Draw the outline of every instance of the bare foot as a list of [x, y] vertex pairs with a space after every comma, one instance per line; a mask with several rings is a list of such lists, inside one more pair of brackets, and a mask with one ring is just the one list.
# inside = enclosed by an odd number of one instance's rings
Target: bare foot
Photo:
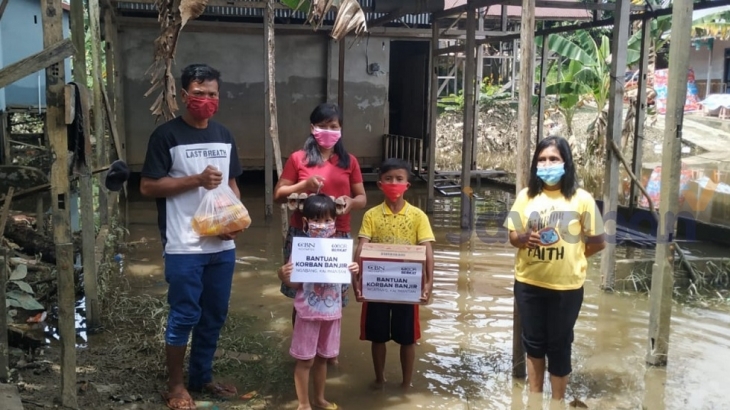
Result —
[[375, 381], [370, 384], [370, 388], [373, 390], [383, 390], [385, 386], [386, 380], [383, 379], [382, 381], [378, 381], [378, 380]]
[[318, 409], [326, 410], [333, 409], [338, 409], [338, 406], [325, 400], [326, 401], [319, 402], [315, 402], [314, 404], [314, 408], [320, 410]]
[[408, 391], [412, 386], [412, 384], [403, 382], [403, 383], [400, 384], [400, 388], [405, 391]]

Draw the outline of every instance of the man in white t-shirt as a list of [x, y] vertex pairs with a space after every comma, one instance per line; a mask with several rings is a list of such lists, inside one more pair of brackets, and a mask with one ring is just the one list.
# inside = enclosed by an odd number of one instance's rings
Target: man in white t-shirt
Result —
[[[242, 173], [235, 142], [230, 132], [222, 125], [210, 119], [218, 110], [220, 73], [207, 65], [197, 64], [183, 69], [181, 97], [187, 108], [184, 114], [159, 126], [151, 135], [141, 175], [140, 191], [143, 195], [156, 198], [158, 211], [158, 222], [165, 254], [165, 278], [169, 285], [168, 298], [170, 309], [165, 335], [168, 373], [168, 391], [162, 394], [169, 408], [182, 409], [196, 409], [188, 391], [203, 391], [227, 398], [237, 395], [236, 388], [212, 381], [212, 362], [221, 329], [227, 317], [235, 259], [235, 234], [213, 237], [199, 237], [192, 229], [191, 221], [204, 195], [221, 184], [226, 182], [236, 195], [241, 196], [235, 179]], [[183, 367], [187, 344], [192, 331], [192, 339], [187, 390], [183, 380]]]

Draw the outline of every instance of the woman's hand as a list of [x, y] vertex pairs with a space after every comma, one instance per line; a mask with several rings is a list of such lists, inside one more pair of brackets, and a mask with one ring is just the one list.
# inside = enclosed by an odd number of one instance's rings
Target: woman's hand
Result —
[[425, 303], [429, 300], [431, 292], [431, 286], [429, 283], [425, 283], [422, 289], [422, 293], [420, 299], [421, 302]]
[[306, 180], [305, 185], [305, 190], [308, 191], [312, 192], [316, 192], [324, 185], [325, 179], [324, 177], [318, 175], [314, 175]]
[[339, 197], [344, 201], [345, 205], [341, 215], [346, 215], [350, 213], [353, 208], [354, 202], [353, 198], [352, 198], [348, 196]]
[[538, 247], [541, 243], [540, 236], [537, 231], [531, 229], [531, 230], [525, 233], [520, 235], [520, 242], [523, 243], [523, 247], [534, 249]]
[[287, 285], [290, 284], [291, 275], [293, 270], [293, 264], [292, 262], [288, 262], [288, 263], [278, 269], [277, 273], [280, 280]]

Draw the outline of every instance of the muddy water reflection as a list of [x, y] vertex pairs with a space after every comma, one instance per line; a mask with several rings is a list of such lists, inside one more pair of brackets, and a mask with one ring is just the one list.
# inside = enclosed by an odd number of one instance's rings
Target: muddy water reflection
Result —
[[[340, 367], [329, 372], [328, 397], [347, 409], [524, 409], [528, 402], [523, 383], [511, 379], [513, 251], [505, 244], [487, 244], [476, 237], [460, 245], [456, 239], [459, 201], [441, 197], [432, 223], [437, 236], [435, 281], [433, 303], [422, 310], [422, 339], [418, 347], [414, 388], [407, 394], [401, 394], [396, 387], [400, 378], [397, 346], [390, 343], [385, 375], [392, 384], [383, 392], [369, 391], [367, 387], [373, 378], [369, 344], [358, 340], [360, 306], [354, 302], [344, 310]], [[666, 369], [647, 369], [644, 363], [649, 307], [646, 297], [605, 294], [598, 289], [600, 256], [592, 259], [582, 312], [576, 327], [574, 371], [568, 397], [581, 399], [593, 409], [730, 409], [726, 386], [722, 384], [724, 369], [730, 361], [730, 313], [675, 306], [673, 314], [669, 364]], [[238, 241], [238, 264], [230, 313], [245, 312], [261, 317], [262, 329], [290, 333], [291, 301], [280, 295], [275, 270], [281, 262], [281, 242], [277, 216], [269, 226], [263, 220], [263, 197], [253, 197], [244, 201], [252, 213], [253, 225]], [[165, 292], [153, 202], [130, 203], [131, 241], [149, 238], [151, 243], [129, 255], [127, 273], [142, 292], [159, 293]], [[509, 194], [489, 192], [490, 201], [479, 204], [477, 212], [506, 209], [510, 202]], [[425, 206], [425, 192], [412, 192], [409, 201]], [[501, 222], [482, 218], [480, 223], [486, 227], [495, 226]], [[353, 233], [359, 228], [362, 212], [354, 216]], [[380, 196], [374, 191], [370, 195], [371, 204]], [[282, 408], [297, 408], [293, 403], [282, 404]]]

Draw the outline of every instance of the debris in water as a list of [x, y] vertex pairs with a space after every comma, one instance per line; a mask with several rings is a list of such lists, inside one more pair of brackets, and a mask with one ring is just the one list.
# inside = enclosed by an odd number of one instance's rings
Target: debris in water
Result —
[[583, 408], [587, 409], [588, 407], [585, 403], [580, 400], [576, 399], [574, 399], [569, 405], [569, 407], [574, 408]]
[[238, 258], [237, 257], [237, 261], [256, 262], [268, 262], [268, 259], [264, 258], [257, 257], [253, 256], [243, 256]]

